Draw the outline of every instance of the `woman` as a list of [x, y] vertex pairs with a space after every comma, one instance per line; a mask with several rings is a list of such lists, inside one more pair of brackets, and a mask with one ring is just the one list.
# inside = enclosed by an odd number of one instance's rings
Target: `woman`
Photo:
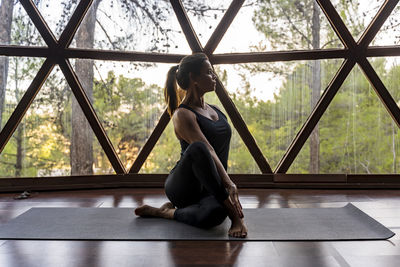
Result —
[[[165, 183], [165, 192], [171, 202], [166, 203], [159, 208], [144, 205], [135, 209], [135, 214], [142, 217], [151, 216], [172, 219], [198, 227], [209, 228], [221, 224], [228, 216], [231, 221], [231, 227], [228, 234], [234, 237], [246, 237], [247, 229], [243, 220], [242, 206], [239, 201], [237, 188], [227, 174], [227, 163], [231, 133], [231, 129], [224, 114], [219, 109], [204, 102], [203, 94], [215, 90], [216, 78], [212, 67], [206, 55], [202, 53], [197, 53], [183, 58], [178, 66], [174, 66], [169, 70], [164, 93], [168, 107], [168, 111], [173, 121], [175, 133], [181, 145], [182, 150], [180, 159], [170, 173]], [[181, 90], [177, 88], [176, 81], [178, 83]]]

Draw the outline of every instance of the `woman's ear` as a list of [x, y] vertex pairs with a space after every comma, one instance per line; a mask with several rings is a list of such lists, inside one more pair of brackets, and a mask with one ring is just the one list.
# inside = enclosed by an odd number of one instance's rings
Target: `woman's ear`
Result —
[[196, 75], [194, 75], [191, 71], [189, 74], [190, 84], [194, 84], [197, 85], [197, 82]]

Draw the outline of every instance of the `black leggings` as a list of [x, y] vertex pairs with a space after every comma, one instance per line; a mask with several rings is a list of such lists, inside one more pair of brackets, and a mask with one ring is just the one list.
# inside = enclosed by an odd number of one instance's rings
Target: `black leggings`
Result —
[[178, 221], [198, 227], [205, 228], [209, 228], [221, 224], [228, 215], [222, 204], [229, 196], [227, 191], [224, 187], [213, 160], [209, 151], [203, 142], [194, 142], [187, 147], [180, 161], [174, 169], [170, 173], [165, 183], [165, 193], [169, 199], [177, 208], [174, 214], [174, 219]]

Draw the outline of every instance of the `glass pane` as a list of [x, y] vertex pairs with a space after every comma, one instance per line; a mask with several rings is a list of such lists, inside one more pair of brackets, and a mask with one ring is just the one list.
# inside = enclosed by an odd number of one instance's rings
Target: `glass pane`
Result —
[[[81, 59], [75, 61], [75, 69], [82, 84], [86, 89], [89, 85], [93, 85], [93, 94], [92, 98], [95, 111], [100, 120], [117, 153], [120, 157], [125, 166], [131, 166], [136, 157], [157, 124], [166, 106], [164, 102], [163, 88], [168, 70], [173, 65], [165, 64], [129, 63]], [[91, 81], [90, 77], [94, 77]]]
[[355, 41], [359, 39], [367, 27], [371, 22], [384, 2], [383, 0], [357, 0], [351, 1], [335, 0], [331, 0], [333, 5], [337, 10], [343, 21], [352, 35]]
[[[377, 173], [398, 173], [400, 165], [399, 149], [400, 141], [400, 131], [384, 107], [373, 89], [357, 65], [351, 72], [326, 111], [319, 122], [320, 136], [319, 163], [319, 173], [349, 173], [354, 174]], [[302, 149], [293, 166], [289, 169], [289, 173], [309, 173], [309, 145], [306, 143]]]
[[400, 57], [390, 57], [386, 58], [368, 58], [375, 70], [390, 93], [396, 103], [400, 106], [400, 89], [399, 91], [400, 85]]
[[395, 45], [399, 45], [400, 43], [400, 29], [399, 25], [400, 21], [399, 22], [400, 12], [400, 6], [399, 3], [385, 22], [373, 41], [372, 45], [384, 46]]
[[1, 131], [15, 109], [18, 103], [41, 67], [45, 59], [36, 58], [16, 57], [8, 57], [0, 56], [0, 92], [5, 92], [4, 99], [0, 99], [0, 107], [3, 105], [0, 109], [0, 129]]
[[[319, 98], [339, 68], [342, 60], [319, 60], [317, 61], [304, 61], [280, 63], [224, 65], [218, 65], [217, 72], [220, 78], [224, 81], [233, 101], [238, 109], [261, 150], [267, 159], [272, 169], [276, 166], [300, 128], [308, 117]], [[314, 95], [312, 103], [311, 95], [314, 87]], [[320, 67], [320, 76], [312, 74], [317, 73]]]
[[172, 122], [171, 120], [162, 134], [140, 170], [139, 173], [169, 173], [179, 159], [181, 150], [179, 142], [175, 135]]
[[[81, 48], [91, 48], [122, 51], [129, 50], [168, 53], [166, 52], [179, 53], [190, 53], [190, 49], [169, 1], [160, 1], [152, 0], [142, 4], [135, 1], [126, 1], [120, 2], [112, 0], [105, 0], [103, 1], [96, 1], [97, 5], [93, 4], [81, 24], [71, 46]], [[92, 37], [94, 41], [89, 41]]]
[[273, 1], [261, 1], [256, 3], [254, 0], [247, 0], [242, 7], [229, 28], [215, 52], [217, 53], [240, 52], [261, 52], [274, 50], [313, 49], [339, 48], [343, 46], [333, 31], [326, 18], [317, 4], [314, 14], [313, 7], [314, 1], [310, 0], [306, 1], [277, 0]]
[[[69, 21], [79, 1], [60, 1], [42, 0], [40, 1], [34, 1], [38, 9], [42, 16], [54, 35], [55, 35], [58, 40], [62, 32]], [[97, 1], [92, 1], [95, 2]]]
[[[13, 15], [9, 17], [1, 18], [4, 26], [5, 26], [4, 31], [0, 31], [0, 45], [9, 44], [13, 45], [28, 46], [46, 46], [46, 45], [33, 23], [22, 6], [18, 0], [14, 5], [14, 1], [5, 1], [5, 3], [10, 4], [10, 8], [5, 12]], [[9, 26], [8, 30], [6, 25], [10, 25]], [[1, 8], [6, 8], [2, 6]]]
[[[212, 92], [205, 95], [205, 101], [218, 107], [227, 117], [232, 130], [232, 135], [230, 144], [230, 148], [228, 160], [228, 173], [251, 174], [257, 174], [261, 173], [260, 169], [254, 160], [234, 126], [228, 114], [220, 102], [216, 94]], [[221, 74], [221, 69], [216, 68], [219, 77], [223, 77], [223, 71]], [[225, 89], [226, 87], [226, 81], [225, 83]], [[245, 121], [247, 123], [246, 118]]]
[[209, 39], [225, 13], [232, 1], [227, 0], [223, 1], [201, 0], [196, 0], [192, 1], [184, 1], [184, 6], [188, 15], [190, 21], [198, 38], [203, 47], [206, 45]]

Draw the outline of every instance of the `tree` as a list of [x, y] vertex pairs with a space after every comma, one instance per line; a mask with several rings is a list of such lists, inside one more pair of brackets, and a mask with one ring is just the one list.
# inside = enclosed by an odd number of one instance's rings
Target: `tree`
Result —
[[[321, 20], [321, 13], [318, 4], [313, 0], [302, 1], [280, 0], [259, 0], [260, 8], [255, 11], [253, 19], [257, 30], [264, 34], [268, 44], [260, 45], [257, 50], [265, 50], [269, 44], [272, 48], [287, 49], [318, 49], [328, 47], [337, 46], [339, 41], [330, 29], [326, 20]], [[311, 75], [310, 84], [311, 91], [310, 104], [312, 110], [320, 98], [321, 90], [321, 61], [315, 59], [309, 65]], [[319, 128], [317, 124], [310, 136], [310, 158], [309, 173], [319, 173]], [[356, 6], [357, 2], [342, 2], [337, 8], [345, 15], [349, 14], [352, 7]], [[282, 72], [282, 68], [274, 66], [271, 70], [276, 73]], [[252, 71], [267, 71], [267, 68], [258, 66]], [[354, 28], [361, 28], [361, 24], [356, 21], [355, 25], [350, 25], [352, 30]], [[321, 40], [323, 43], [321, 47]]]
[[[14, 6], [14, 0], [2, 0], [0, 6], [0, 44], [9, 44], [11, 36], [11, 29], [12, 17]], [[5, 94], [7, 82], [8, 70], [8, 58], [0, 55], [0, 130], [2, 127], [2, 120], [4, 108], [5, 98]]]

